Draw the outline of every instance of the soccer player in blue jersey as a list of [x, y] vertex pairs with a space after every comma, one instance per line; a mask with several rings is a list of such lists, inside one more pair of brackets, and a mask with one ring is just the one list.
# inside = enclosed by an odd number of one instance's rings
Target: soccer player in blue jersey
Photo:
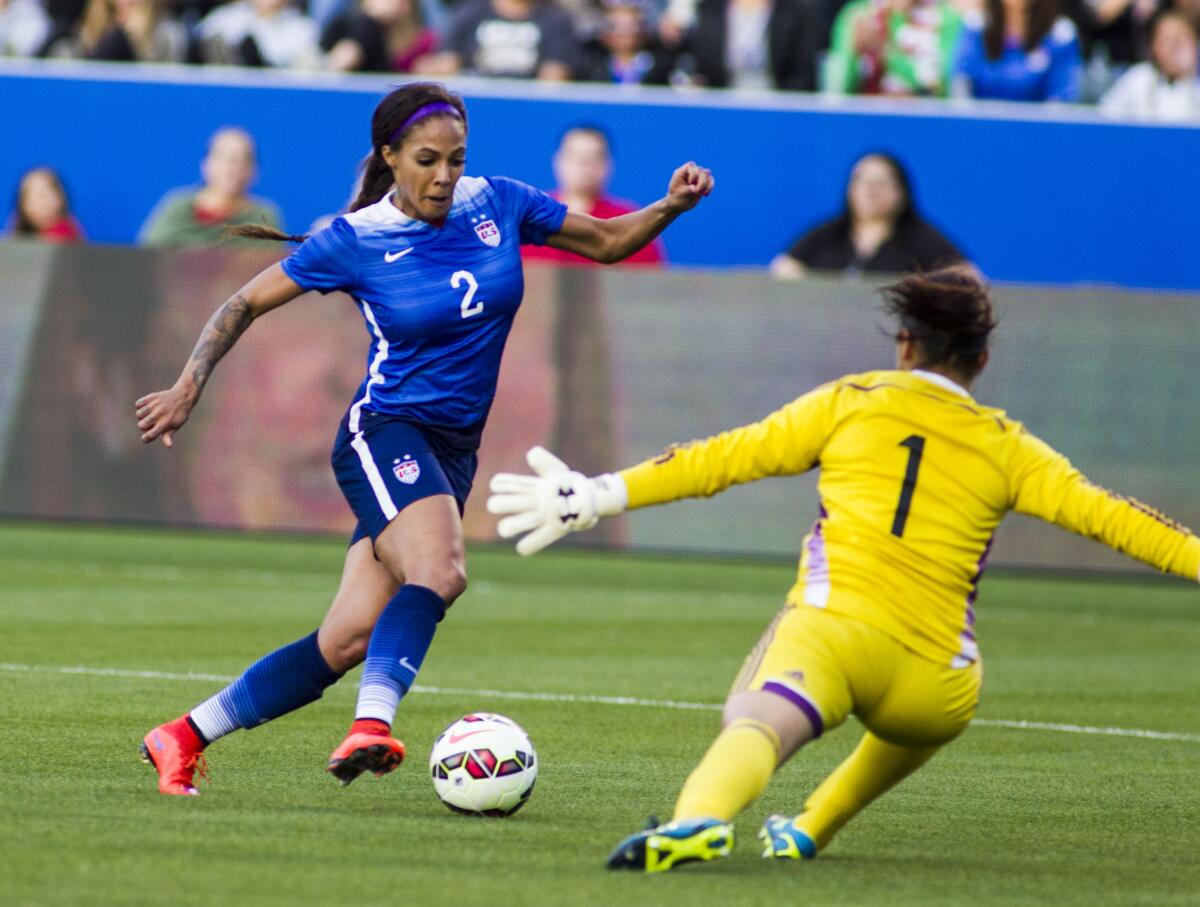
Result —
[[212, 369], [256, 318], [310, 290], [348, 292], [360, 307], [371, 339], [366, 376], [341, 424], [331, 457], [337, 480], [359, 522], [346, 556], [340, 587], [319, 630], [256, 661], [233, 683], [188, 713], [149, 732], [141, 752], [156, 768], [163, 794], [195, 795], [194, 777], [205, 746], [239, 728], [251, 728], [313, 702], [348, 670], [365, 661], [355, 716], [348, 735], [329, 757], [328, 770], [345, 785], [367, 770], [382, 776], [402, 762], [405, 746], [390, 733], [398, 704], [415, 680], [440, 620], [467, 585], [461, 514], [476, 469], [476, 452], [496, 388], [501, 353], [523, 294], [520, 244], [547, 244], [604, 263], [618, 262], [644, 247], [713, 189], [712, 173], [690, 162], [674, 171], [665, 197], [641, 210], [605, 221], [570, 212], [550, 196], [512, 179], [464, 177], [468, 117], [462, 100], [438, 84], [412, 83], [392, 91], [378, 104], [372, 119], [372, 150], [352, 211], [309, 238], [284, 236], [264, 228], [239, 228], [242, 235], [305, 241], [290, 257], [258, 274], [213, 314], [174, 387], [139, 398], [134, 407], [143, 443], [160, 440], [168, 448], [196, 404]]

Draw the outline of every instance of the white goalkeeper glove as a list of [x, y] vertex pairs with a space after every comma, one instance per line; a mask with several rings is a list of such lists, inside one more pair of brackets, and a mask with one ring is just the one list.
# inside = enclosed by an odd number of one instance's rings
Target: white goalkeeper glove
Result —
[[623, 480], [612, 474], [591, 478], [571, 469], [552, 453], [539, 446], [529, 449], [526, 460], [536, 475], [498, 474], [491, 479], [487, 509], [491, 513], [503, 516], [498, 525], [499, 535], [505, 539], [526, 533], [516, 544], [516, 551], [523, 556], [532, 555], [572, 532], [590, 529], [601, 517], [617, 515], [625, 510], [628, 496]]

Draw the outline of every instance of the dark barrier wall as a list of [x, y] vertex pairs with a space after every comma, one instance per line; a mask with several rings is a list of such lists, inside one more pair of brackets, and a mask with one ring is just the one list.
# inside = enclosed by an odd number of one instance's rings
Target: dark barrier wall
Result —
[[[837, 212], [850, 163], [867, 149], [888, 148], [912, 164], [921, 208], [995, 279], [1041, 283], [1113, 283], [1128, 286], [1200, 289], [1200, 181], [1191, 177], [1200, 158], [1200, 128], [1108, 125], [1088, 113], [1003, 105], [974, 108], [933, 103], [878, 105], [779, 95], [630, 93], [586, 87], [522, 86], [465, 81], [457, 84], [469, 99], [473, 130], [468, 170], [479, 175], [505, 174], [545, 187], [551, 185], [550, 155], [564, 126], [577, 121], [601, 122], [615, 137], [618, 169], [613, 191], [644, 203], [661, 195], [672, 168], [692, 157], [715, 169], [719, 189], [697, 214], [671, 227], [665, 242], [675, 263], [697, 266], [763, 265], [806, 227]], [[262, 161], [261, 193], [281, 203], [290, 227], [297, 231], [346, 204], [356, 164], [368, 149], [370, 110], [390, 82], [372, 78], [325, 78], [202, 70], [136, 70], [127, 67], [0, 63], [0, 109], [6, 140], [0, 143], [0, 191], [11, 191], [21, 169], [47, 161], [65, 172], [83, 222], [96, 241], [127, 243], [164, 190], [196, 180], [205, 138], [222, 123], [243, 124], [259, 137]]]
[[[353, 522], [330, 473], [328, 454], [337, 424], [365, 371], [368, 339], [357, 310], [344, 296], [307, 296], [256, 323], [216, 372], [198, 409], [171, 449], [141, 446], [131, 417], [134, 398], [172, 383], [211, 310], [252, 272], [277, 257], [273, 250], [152, 252], [118, 248], [57, 248], [0, 244], [0, 326], [0, 514], [160, 521], [230, 527], [349, 531]], [[544, 443], [586, 473], [605, 471], [655, 455], [666, 446], [760, 418], [808, 389], [845, 373], [890, 366], [894, 355], [869, 284], [819, 281], [781, 286], [760, 275], [711, 272], [651, 273], [529, 269], [525, 305], [513, 331], [465, 522], [470, 538], [493, 539], [495, 520], [482, 509], [487, 481], [498, 470], [522, 470], [525, 450]], [[1200, 385], [1194, 379], [1200, 298], [1115, 292], [1041, 291], [1004, 287], [998, 291], [1002, 323], [977, 398], [1002, 407], [1070, 456], [1094, 481], [1162, 507], [1191, 526], [1200, 525]], [[703, 501], [686, 502], [607, 522], [580, 541], [649, 548], [794, 555], [817, 510], [814, 476], [768, 480]], [[1015, 516], [997, 538], [994, 563], [1067, 567], [1126, 567], [1130, 564], [1097, 545]]]

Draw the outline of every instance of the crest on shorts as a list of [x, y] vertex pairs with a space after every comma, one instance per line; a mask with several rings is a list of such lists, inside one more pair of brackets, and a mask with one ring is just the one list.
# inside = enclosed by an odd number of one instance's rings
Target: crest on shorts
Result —
[[420, 467], [419, 463], [411, 459], [410, 455], [406, 454], [405, 459], [394, 461], [393, 472], [397, 479], [404, 484], [411, 485], [416, 483], [420, 476]]
[[486, 217], [474, 225], [474, 231], [478, 238], [484, 243], [490, 247], [497, 247], [501, 240], [501, 235], [499, 229], [494, 220]]

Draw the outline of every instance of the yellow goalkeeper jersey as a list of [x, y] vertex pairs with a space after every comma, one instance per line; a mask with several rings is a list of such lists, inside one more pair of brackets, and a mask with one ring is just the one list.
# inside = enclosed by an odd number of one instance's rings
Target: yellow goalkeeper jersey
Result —
[[980, 405], [961, 387], [939, 374], [922, 371], [879, 371], [849, 376], [817, 388], [756, 423], [669, 450], [661, 456], [623, 471], [630, 509], [713, 493], [764, 477], [803, 473], [819, 465], [820, 514], [804, 543], [798, 579], [787, 600], [845, 614], [883, 630], [915, 652], [938, 662], [960, 666], [978, 660], [973, 605], [995, 531], [1008, 510], [1029, 514], [1105, 544], [1156, 567], [1195, 580], [1200, 572], [1200, 538], [1148, 506], [1091, 484], [1068, 460], [1001, 411]]

